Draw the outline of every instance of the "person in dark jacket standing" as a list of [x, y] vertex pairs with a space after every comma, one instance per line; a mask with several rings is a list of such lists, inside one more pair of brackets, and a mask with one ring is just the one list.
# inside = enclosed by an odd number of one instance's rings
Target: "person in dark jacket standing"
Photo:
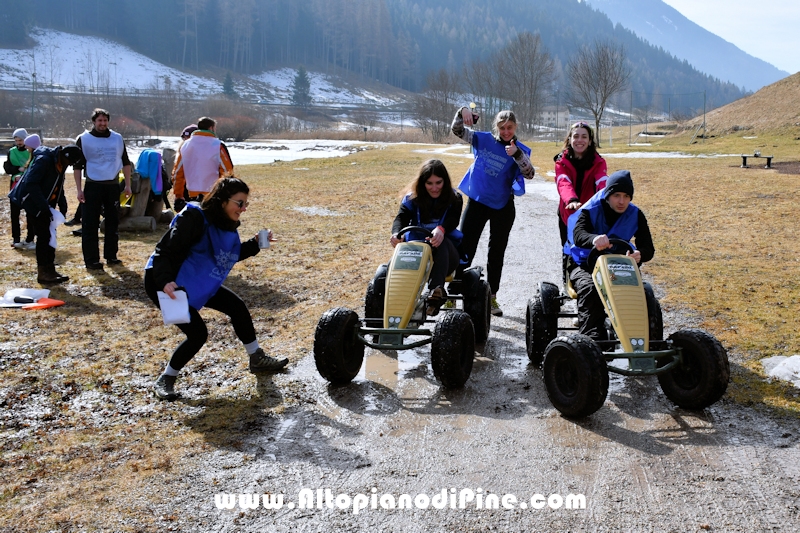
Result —
[[55, 271], [55, 248], [50, 245], [52, 214], [58, 204], [60, 196], [64, 194], [64, 175], [68, 166], [81, 165], [84, 161], [81, 149], [73, 144], [63, 147], [59, 146], [55, 148], [39, 147], [32, 153], [32, 160], [26, 173], [9, 195], [10, 199], [25, 210], [34, 220], [36, 239], [36, 255], [38, 270], [37, 282], [44, 284], [60, 283], [69, 279]]
[[609, 177], [605, 188], [598, 192], [575, 213], [568, 218], [568, 239], [563, 252], [570, 254], [567, 267], [570, 279], [577, 294], [579, 333], [589, 336], [596, 340], [607, 340], [607, 334], [604, 326], [605, 318], [604, 307], [595, 287], [587, 261], [591, 249], [603, 250], [613, 247], [608, 239], [615, 238], [634, 243], [635, 251], [628, 250], [625, 254], [632, 257], [638, 265], [652, 259], [655, 251], [648, 223], [643, 212], [631, 202], [634, 191], [633, 182], [629, 171], [623, 170], [614, 173]]
[[474, 131], [470, 128], [478, 118], [469, 108], [463, 107], [457, 111], [452, 124], [452, 133], [470, 145], [475, 159], [457, 188], [470, 199], [462, 214], [461, 229], [464, 235], [460, 252], [466, 256], [467, 266], [473, 261], [480, 237], [487, 222], [491, 223], [487, 262], [487, 276], [491, 291], [491, 311], [493, 315], [503, 316], [496, 297], [499, 288], [508, 240], [515, 218], [514, 196], [525, 194], [525, 180], [534, 178], [534, 168], [530, 160], [530, 149], [518, 141], [516, 136], [517, 122], [514, 112], [507, 110], [499, 112], [493, 121], [491, 133]]
[[[408, 192], [402, 200], [398, 213], [393, 223], [390, 241], [394, 248], [400, 241], [397, 234], [404, 228], [410, 226], [420, 226], [430, 231], [432, 235], [428, 240], [432, 248], [433, 265], [428, 283], [429, 293], [427, 314], [436, 315], [447, 296], [444, 287], [446, 276], [454, 271], [460, 262], [457, 247], [463, 237], [457, 228], [461, 214], [463, 202], [461, 195], [453, 189], [449, 173], [441, 160], [431, 159], [422, 164], [417, 177], [408, 187]], [[403, 236], [407, 240], [422, 240], [425, 235], [413, 235], [409, 233]]]
[[154, 384], [154, 393], [159, 399], [172, 400], [179, 396], [173, 388], [179, 372], [197, 353], [208, 339], [208, 330], [199, 312], [204, 306], [229, 315], [237, 336], [249, 355], [249, 370], [253, 373], [280, 370], [288, 363], [288, 359], [277, 359], [265, 354], [258, 343], [251, 315], [245, 303], [223, 283], [235, 263], [257, 254], [260, 250], [257, 235], [242, 244], [238, 231], [240, 215], [248, 208], [249, 187], [236, 177], [225, 177], [218, 180], [201, 204], [191, 202], [173, 219], [170, 229], [158, 243], [145, 268], [144, 285], [146, 293], [155, 304], [160, 307], [157, 292], [162, 291], [171, 298], [175, 298], [175, 290], [182, 286], [187, 292], [191, 322], [177, 325], [187, 338], [176, 348], [164, 371]]
[[78, 201], [83, 203], [82, 214], [82, 247], [84, 262], [88, 270], [103, 270], [103, 265], [100, 261], [98, 236], [101, 211], [105, 219], [105, 227], [103, 255], [109, 265], [121, 264], [121, 260], [117, 258], [119, 238], [118, 232], [119, 216], [117, 209], [120, 193], [118, 177], [119, 171], [123, 172], [125, 186], [124, 191], [127, 197], [132, 196], [130, 179], [132, 163], [129, 159], [122, 136], [109, 128], [110, 114], [103, 109], [97, 108], [92, 114], [93, 129], [78, 136], [76, 143], [83, 151], [85, 157], [86, 185], [82, 185], [83, 166], [75, 167], [74, 172]]

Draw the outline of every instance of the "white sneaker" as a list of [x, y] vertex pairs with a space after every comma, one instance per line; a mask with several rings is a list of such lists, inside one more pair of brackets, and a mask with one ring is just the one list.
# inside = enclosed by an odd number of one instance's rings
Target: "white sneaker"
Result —
[[36, 245], [35, 241], [29, 241], [31, 242], [27, 242], [23, 243], [22, 249], [27, 250], [34, 250], [36, 249]]
[[18, 249], [24, 249], [24, 247], [25, 243], [21, 242], [14, 242], [12, 245], [13, 248]]

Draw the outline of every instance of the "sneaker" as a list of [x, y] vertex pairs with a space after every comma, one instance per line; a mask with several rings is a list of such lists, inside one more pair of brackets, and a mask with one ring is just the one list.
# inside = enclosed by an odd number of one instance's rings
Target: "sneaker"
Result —
[[160, 399], [170, 401], [176, 399], [179, 395], [175, 392], [174, 387], [177, 377], [178, 376], [170, 376], [162, 374], [154, 384], [153, 387], [154, 394]]
[[31, 251], [36, 249], [36, 245], [35, 241], [27, 241], [23, 243], [21, 243], [20, 249]]
[[288, 363], [288, 359], [286, 358], [278, 359], [265, 354], [263, 349], [259, 348], [257, 351], [249, 356], [249, 371], [254, 374], [263, 372], [276, 371], [283, 369]]
[[22, 249], [23, 245], [24, 244], [18, 241], [16, 241], [12, 243], [12, 247], [18, 249]]
[[495, 316], [503, 316], [503, 312], [499, 305], [499, 304], [496, 297], [492, 295], [491, 300], [491, 314]]

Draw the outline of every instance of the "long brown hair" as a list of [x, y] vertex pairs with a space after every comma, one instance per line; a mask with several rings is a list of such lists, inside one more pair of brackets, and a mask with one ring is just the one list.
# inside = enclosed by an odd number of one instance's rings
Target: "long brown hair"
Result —
[[[417, 177], [410, 183], [406, 189], [410, 194], [411, 200], [419, 207], [421, 215], [423, 219], [432, 218], [442, 215], [455, 197], [455, 192], [453, 188], [450, 176], [443, 162], [437, 159], [430, 159], [423, 163], [419, 170]], [[432, 174], [443, 179], [443, 186], [439, 199], [446, 200], [442, 202], [434, 202], [427, 191], [425, 184]]]
[[593, 160], [596, 149], [596, 144], [593, 130], [590, 125], [582, 121], [580, 121], [573, 124], [570, 128], [565, 138], [562, 150], [567, 150], [570, 159], [575, 157], [574, 151], [570, 143], [571, 137], [574, 131], [579, 128], [583, 128], [587, 130], [590, 141], [590, 143], [585, 152], [583, 157], [588, 157], [590, 161]]

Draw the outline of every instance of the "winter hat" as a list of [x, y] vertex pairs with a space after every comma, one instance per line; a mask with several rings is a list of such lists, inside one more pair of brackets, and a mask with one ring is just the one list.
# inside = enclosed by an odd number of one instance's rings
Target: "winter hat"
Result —
[[60, 155], [64, 157], [69, 164], [73, 166], [81, 163], [85, 162], [84, 156], [82, 152], [81, 148], [74, 144], [65, 146], [60, 150]]
[[26, 129], [22, 128], [17, 128], [13, 133], [13, 138], [19, 138], [24, 140], [28, 135]]
[[196, 124], [192, 124], [186, 127], [185, 127], [181, 134], [181, 138], [185, 139], [191, 136], [192, 133], [198, 129], [198, 127]]
[[633, 200], [634, 186], [629, 170], [619, 170], [608, 177], [604, 191], [604, 199], [608, 199], [613, 193], [620, 192], [627, 193]]
[[27, 147], [35, 150], [37, 148], [41, 146], [41, 140], [39, 134], [33, 134], [26, 137], [23, 144]]

